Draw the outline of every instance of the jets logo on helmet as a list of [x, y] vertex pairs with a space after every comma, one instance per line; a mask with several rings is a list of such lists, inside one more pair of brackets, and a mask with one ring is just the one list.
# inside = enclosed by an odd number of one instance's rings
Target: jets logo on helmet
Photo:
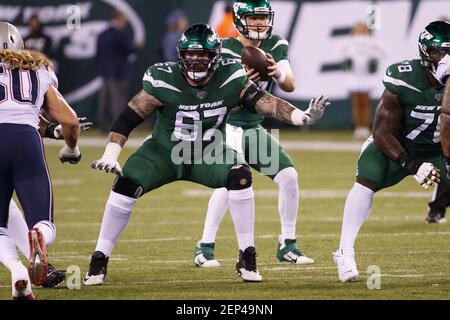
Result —
[[184, 75], [190, 79], [196, 81], [200, 81], [211, 75], [217, 68], [219, 64], [221, 49], [221, 41], [215, 31], [208, 24], [194, 24], [186, 30], [180, 38], [177, 48], [179, 61], [179, 66]]
[[274, 13], [268, 0], [244, 0], [233, 3], [233, 21], [236, 28], [240, 34], [250, 39], [257, 40], [263, 40], [269, 38], [272, 33], [274, 18]]
[[435, 75], [438, 63], [441, 58], [446, 54], [450, 54], [450, 23], [443, 21], [434, 21], [427, 25], [424, 31], [420, 34], [419, 39], [419, 51], [421, 59], [421, 64], [434, 75]]

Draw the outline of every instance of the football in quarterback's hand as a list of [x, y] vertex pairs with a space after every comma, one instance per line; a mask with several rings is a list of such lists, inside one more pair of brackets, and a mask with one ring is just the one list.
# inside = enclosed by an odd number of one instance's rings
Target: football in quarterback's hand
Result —
[[246, 65], [248, 69], [253, 69], [259, 73], [261, 80], [266, 81], [270, 79], [270, 76], [268, 76], [268, 71], [267, 67], [270, 65], [267, 60], [267, 57], [264, 51], [259, 48], [251, 46], [244, 46], [241, 53], [241, 60], [242, 64]]

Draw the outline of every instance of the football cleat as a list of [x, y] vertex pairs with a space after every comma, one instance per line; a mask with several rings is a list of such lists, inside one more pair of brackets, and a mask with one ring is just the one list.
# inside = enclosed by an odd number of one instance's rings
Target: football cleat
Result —
[[91, 261], [89, 267], [89, 271], [87, 272], [83, 282], [84, 285], [89, 286], [99, 285], [103, 284], [105, 278], [107, 273], [107, 265], [110, 257], [106, 257], [103, 253], [99, 251], [95, 251], [91, 257]]
[[52, 265], [48, 262], [48, 273], [46, 282], [42, 285], [45, 288], [53, 288], [64, 281], [65, 279], [65, 270], [61, 270], [57, 269]]
[[446, 223], [445, 212], [443, 212], [429, 211], [428, 215], [425, 220], [427, 224], [428, 223], [436, 223], [441, 224]]
[[278, 243], [276, 254], [277, 259], [281, 262], [287, 262], [295, 264], [310, 264], [314, 263], [314, 260], [305, 256], [298, 247], [296, 243], [296, 239], [285, 239], [283, 243]]
[[33, 285], [39, 286], [45, 284], [47, 280], [48, 270], [48, 260], [45, 241], [41, 231], [37, 228], [33, 228], [29, 230], [29, 241], [30, 249], [29, 266], [28, 270], [30, 279]]
[[239, 249], [239, 256], [238, 260], [236, 264], [236, 272], [240, 275], [244, 282], [262, 282], [262, 277], [259, 273], [257, 269], [256, 262], [257, 253], [256, 252], [255, 247], [250, 246], [243, 251]]
[[337, 266], [338, 270], [339, 280], [342, 282], [349, 282], [358, 280], [359, 274], [354, 257], [354, 249], [348, 250], [340, 249], [333, 253], [333, 259]]
[[195, 247], [194, 256], [194, 262], [196, 266], [205, 268], [218, 267], [220, 266], [220, 263], [214, 258], [215, 243], [203, 243], [199, 241], [196, 248]]

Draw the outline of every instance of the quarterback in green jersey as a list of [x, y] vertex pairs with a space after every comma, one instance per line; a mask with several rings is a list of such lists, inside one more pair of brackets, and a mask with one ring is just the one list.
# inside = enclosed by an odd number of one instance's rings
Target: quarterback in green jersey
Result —
[[[231, 112], [226, 125], [226, 140], [228, 145], [242, 155], [251, 167], [272, 179], [279, 186], [279, 213], [281, 225], [281, 233], [278, 239], [276, 249], [276, 257], [279, 261], [297, 264], [307, 264], [315, 262], [304, 255], [297, 245], [296, 225], [299, 202], [298, 175], [291, 158], [281, 146], [275, 137], [268, 133], [261, 125], [265, 115], [253, 113], [246, 108], [242, 108], [235, 112]], [[289, 63], [288, 50], [289, 46], [288, 41], [280, 36], [272, 34], [274, 13], [268, 0], [239, 0], [233, 3], [233, 22], [239, 34], [238, 38], [227, 38], [223, 40], [222, 56], [240, 61], [242, 49], [246, 46], [258, 47], [266, 52], [270, 79], [265, 81], [252, 69], [246, 71], [252, 81], [256, 82], [261, 89], [271, 91], [275, 81], [283, 91], [290, 92], [295, 89], [295, 79]], [[194, 264], [201, 267], [216, 267], [221, 266], [214, 254], [216, 235], [220, 224], [228, 208], [229, 191], [225, 188], [221, 188], [214, 191], [209, 201], [202, 238], [198, 242], [194, 252]], [[265, 145], [260, 144], [267, 141]]]
[[[177, 48], [179, 56], [179, 62], [159, 63], [149, 67], [143, 76], [143, 89], [131, 99], [127, 107], [113, 124], [103, 156], [92, 163], [92, 168], [114, 173], [118, 175], [106, 204], [99, 238], [84, 280], [85, 286], [102, 284], [106, 275], [108, 261], [114, 246], [127, 224], [134, 205], [141, 196], [159, 187], [178, 180], [192, 181], [212, 188], [226, 187], [230, 194], [229, 201], [238, 241], [239, 255], [236, 270], [244, 281], [259, 282], [262, 278], [257, 269], [254, 242], [254, 205], [251, 170], [243, 158], [225, 144], [222, 133], [228, 115], [232, 108], [240, 106], [294, 125], [312, 124], [323, 116], [325, 103], [317, 102], [305, 111], [301, 111], [282, 99], [277, 98], [260, 89], [248, 78], [242, 65], [235, 60], [221, 59], [221, 40], [210, 26], [196, 23], [186, 30], [180, 38]], [[122, 170], [117, 160], [130, 132], [154, 112], [158, 115], [152, 135], [127, 160]]]
[[444, 87], [436, 78], [436, 67], [442, 54], [448, 53], [450, 41], [450, 25], [442, 21], [429, 23], [419, 37], [420, 59], [407, 60], [388, 67], [383, 78], [385, 88], [375, 116], [373, 135], [364, 143], [357, 166], [356, 181], [346, 198], [339, 249], [334, 254], [334, 260], [337, 265], [340, 282], [355, 281], [359, 276], [354, 256], [354, 243], [360, 228], [369, 215], [375, 192], [397, 184], [410, 174], [425, 189], [438, 184], [449, 190], [450, 181], [444, 173], [445, 165], [440, 138], [440, 116]]

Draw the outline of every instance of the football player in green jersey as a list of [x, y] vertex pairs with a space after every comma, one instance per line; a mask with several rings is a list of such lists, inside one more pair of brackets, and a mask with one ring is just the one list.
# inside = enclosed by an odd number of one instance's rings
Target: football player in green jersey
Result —
[[369, 215], [372, 205], [374, 193], [382, 189], [395, 185], [410, 174], [425, 190], [439, 182], [445, 188], [450, 188], [450, 181], [444, 173], [441, 177], [440, 172], [445, 173], [445, 164], [440, 140], [439, 123], [444, 86], [436, 78], [436, 67], [442, 56], [449, 51], [450, 33], [449, 25], [441, 21], [429, 23], [420, 35], [419, 42], [420, 59], [407, 60], [388, 67], [383, 78], [385, 89], [376, 112], [373, 135], [364, 143], [357, 167], [356, 182], [347, 197], [344, 210], [341, 238], [339, 248], [334, 254], [334, 260], [337, 265], [340, 282], [355, 281], [359, 276], [354, 256], [354, 243], [360, 228]]
[[[84, 281], [85, 286], [102, 284], [107, 272], [107, 264], [113, 248], [128, 222], [134, 205], [142, 195], [171, 182], [179, 180], [191, 181], [213, 188], [226, 187], [229, 192], [229, 202], [238, 240], [239, 256], [236, 269], [244, 281], [260, 282], [262, 278], [257, 270], [253, 231], [254, 225], [254, 205], [251, 173], [243, 158], [225, 144], [222, 135], [225, 121], [231, 109], [239, 105], [297, 126], [315, 123], [324, 114], [325, 102], [320, 100], [305, 111], [301, 111], [282, 99], [277, 98], [258, 88], [247, 76], [241, 64], [231, 59], [221, 60], [221, 41], [214, 30], [206, 24], [196, 24], [185, 30], [178, 43], [179, 62], [159, 63], [149, 67], [143, 78], [143, 89], [131, 99], [128, 106], [118, 118], [111, 129], [103, 156], [92, 163], [92, 168], [112, 172], [118, 175], [106, 204], [99, 238]], [[152, 135], [127, 160], [122, 170], [117, 160], [130, 132], [154, 112], [158, 115]]]
[[[276, 138], [271, 135], [260, 125], [265, 116], [250, 112], [247, 108], [242, 108], [236, 112], [231, 113], [226, 126], [226, 137], [228, 145], [242, 155], [250, 166], [273, 180], [279, 186], [279, 211], [281, 226], [281, 234], [277, 242], [276, 251], [276, 258], [280, 261], [301, 264], [313, 263], [314, 261], [304, 255], [297, 245], [296, 238], [296, 223], [299, 204], [298, 175], [291, 158], [279, 144]], [[233, 21], [239, 33], [239, 38], [224, 38], [222, 54], [224, 58], [233, 58], [241, 61], [241, 52], [244, 46], [251, 46], [258, 47], [266, 52], [267, 58], [270, 63], [269, 70], [270, 80], [262, 81], [259, 73], [255, 73], [253, 69], [247, 70], [248, 77], [257, 83], [260, 88], [270, 91], [275, 81], [283, 91], [289, 92], [295, 90], [295, 79], [289, 63], [288, 50], [288, 42], [280, 36], [272, 34], [274, 13], [268, 0], [244, 0], [233, 3]], [[228, 207], [229, 191], [225, 188], [215, 189], [209, 201], [202, 238], [198, 242], [194, 252], [194, 264], [201, 267], [216, 267], [220, 265], [214, 254], [216, 234]], [[270, 146], [267, 153], [265, 147], [261, 147], [260, 141], [268, 141]], [[268, 164], [262, 154], [266, 154], [270, 160]], [[273, 166], [274, 170], [266, 170]]]

